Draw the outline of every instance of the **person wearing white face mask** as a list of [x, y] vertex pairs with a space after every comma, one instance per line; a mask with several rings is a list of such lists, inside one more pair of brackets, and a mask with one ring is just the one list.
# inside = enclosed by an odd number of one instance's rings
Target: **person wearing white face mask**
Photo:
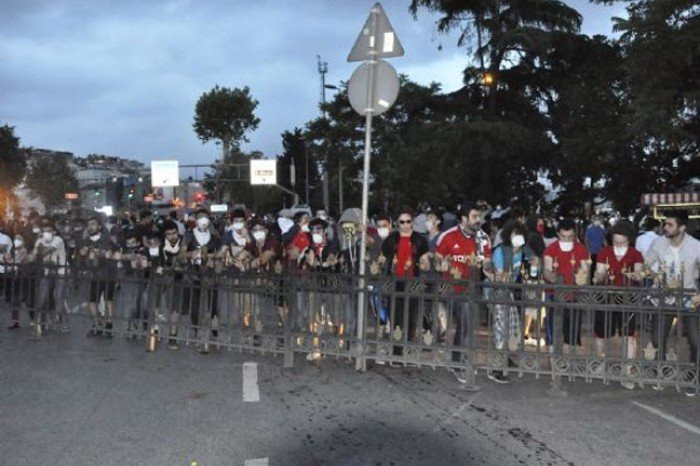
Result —
[[[534, 253], [526, 243], [525, 238], [526, 230], [523, 224], [512, 219], [506, 223], [501, 231], [501, 242], [492, 251], [493, 277], [494, 282], [517, 283], [522, 283], [523, 277], [521, 271], [524, 265], [535, 259]], [[519, 312], [517, 307], [504, 304], [489, 305], [489, 309], [493, 314], [493, 329], [494, 347], [500, 351], [506, 349], [506, 342], [510, 351], [515, 351], [519, 348], [522, 337]], [[521, 301], [520, 289], [516, 289], [512, 292], [508, 289], [500, 289], [496, 287], [492, 297], [512, 301]], [[503, 371], [491, 371], [486, 375], [489, 379], [499, 383], [507, 383], [508, 379]]]
[[[611, 229], [612, 244], [601, 249], [597, 257], [593, 283], [609, 286], [633, 286], [637, 280], [632, 280], [642, 272], [644, 260], [642, 254], [630, 245], [633, 237], [634, 227], [629, 221], [619, 221]], [[605, 357], [605, 340], [610, 338], [618, 332], [626, 342], [623, 348], [623, 358], [635, 359], [636, 355], [636, 321], [634, 313], [627, 311], [595, 311], [594, 331], [597, 355], [601, 357]], [[610, 297], [610, 304], [621, 304], [622, 300], [619, 295]], [[626, 388], [633, 389], [634, 383], [622, 380], [621, 385]], [[626, 370], [628, 375], [630, 370], [628, 366]]]
[[[544, 252], [544, 266], [542, 276], [546, 282], [554, 284], [575, 285], [579, 276], [587, 279], [590, 274], [589, 255], [585, 247], [576, 240], [576, 225], [572, 219], [566, 218], [561, 220], [557, 226], [557, 232], [558, 240], [547, 247]], [[580, 336], [582, 320], [581, 311], [560, 305], [547, 310], [547, 343], [554, 346], [555, 353], [568, 351], [570, 345], [580, 345], [581, 341]], [[562, 299], [564, 303], [575, 301], [574, 293], [564, 293]], [[563, 349], [559, 336], [561, 330], [563, 334]], [[550, 300], [554, 293], [550, 293]]]
[[233, 266], [242, 272], [247, 268], [247, 260], [250, 255], [244, 252], [246, 245], [253, 241], [246, 227], [246, 215], [244, 209], [234, 209], [231, 214], [231, 223], [226, 229], [226, 234], [223, 239], [221, 253], [224, 257], [226, 266]]
[[[10, 285], [5, 291], [4, 297], [10, 302], [11, 309], [11, 324], [7, 330], [15, 330], [20, 328], [19, 319], [19, 313], [20, 307], [25, 305], [29, 300], [29, 292], [26, 281], [23, 277], [31, 273], [31, 265], [27, 246], [22, 235], [16, 234], [13, 241], [13, 247], [11, 255], [6, 256], [12, 264], [5, 272], [9, 274], [10, 270], [16, 274], [8, 281], [3, 282]], [[4, 279], [0, 275], [0, 280]]]
[[[213, 269], [216, 261], [220, 259], [221, 238], [211, 224], [208, 211], [200, 208], [196, 215], [195, 229], [187, 232], [183, 241], [189, 263], [193, 272], [192, 277], [192, 287], [185, 287], [182, 300], [189, 308], [183, 312], [189, 312], [192, 325], [197, 326], [201, 325], [206, 333], [214, 317], [218, 314], [217, 309], [218, 299], [217, 290], [211, 287], [210, 279], [204, 273], [201, 277], [195, 272], [201, 272], [207, 269]], [[199, 347], [201, 354], [206, 354], [210, 351], [208, 344], [204, 344]], [[207, 307], [201, 308], [199, 303], [212, 303]], [[209, 337], [205, 335], [201, 338], [206, 341]], [[207, 293], [203, 297], [202, 293]]]
[[65, 244], [62, 238], [56, 235], [54, 225], [48, 220], [44, 220], [41, 224], [41, 233], [30, 256], [35, 261], [45, 266], [40, 275], [39, 280], [36, 306], [38, 311], [35, 317], [34, 325], [40, 325], [44, 326], [47, 312], [55, 313], [63, 325], [67, 325], [67, 314], [63, 305], [65, 297], [66, 282], [65, 273], [66, 257]]

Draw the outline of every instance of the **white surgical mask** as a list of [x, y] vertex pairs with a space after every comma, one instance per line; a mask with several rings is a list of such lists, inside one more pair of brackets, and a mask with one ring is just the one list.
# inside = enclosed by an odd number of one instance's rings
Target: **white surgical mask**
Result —
[[23, 241], [20, 239], [14, 239], [13, 243], [15, 248], [19, 248], [20, 247], [23, 245]]
[[43, 232], [42, 235], [43, 240], [47, 242], [49, 242], [53, 240], [54, 234], [50, 232]]
[[319, 213], [318, 218], [323, 220], [327, 220], [327, 214], [320, 214]]
[[518, 248], [524, 246], [525, 244], [525, 239], [523, 235], [515, 235], [511, 237], [511, 243], [514, 248]]
[[266, 232], [264, 231], [254, 231], [252, 234], [255, 240], [258, 241], [264, 241], [266, 238]]
[[614, 253], [617, 257], [622, 257], [626, 254], [628, 250], [628, 246], [614, 246], [613, 245]]
[[310, 230], [310, 228], [308, 224], [305, 224], [301, 226], [301, 231], [305, 232], [309, 232]]
[[313, 242], [316, 244], [322, 244], [324, 241], [324, 235], [321, 233], [313, 233], [312, 236]]
[[233, 222], [232, 225], [233, 229], [236, 230], [240, 230], [244, 228], [245, 227], [245, 223], [243, 222]]
[[159, 248], [157, 247], [149, 247], [149, 255], [152, 257], [157, 257], [159, 253]]
[[208, 228], [209, 224], [209, 219], [205, 217], [199, 218], [196, 222], [197, 225], [200, 230], [204, 230]]
[[91, 241], [97, 241], [101, 238], [101, 234], [99, 233], [92, 235], [89, 237]]
[[564, 252], [568, 252], [572, 251], [574, 247], [574, 243], [573, 241], [567, 242], [559, 241], [559, 245], [561, 250]]
[[40, 232], [40, 228], [36, 227], [34, 227], [33, 226], [32, 231], [34, 234], [38, 234]]
[[389, 228], [383, 227], [379, 227], [378, 229], [377, 227], [378, 236], [383, 239], [387, 238], [389, 234]]

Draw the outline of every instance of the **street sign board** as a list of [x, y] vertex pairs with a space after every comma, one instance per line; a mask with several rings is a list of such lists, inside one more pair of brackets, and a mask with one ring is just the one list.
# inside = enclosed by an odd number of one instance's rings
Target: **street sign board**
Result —
[[[348, 85], [348, 95], [352, 108], [358, 113], [364, 117], [369, 110], [374, 115], [378, 115], [383, 113], [393, 105], [398, 95], [400, 86], [399, 77], [395, 69], [387, 61], [379, 60], [375, 63], [365, 62], [354, 71]], [[370, 84], [370, 67], [375, 67], [372, 92], [368, 93], [368, 87]], [[372, 98], [372, 102], [368, 101], [370, 93]]]
[[175, 160], [168, 160], [164, 161], [151, 161], [151, 183], [152, 187], [168, 187], [179, 186], [180, 183], [179, 178], [179, 163]]
[[228, 208], [228, 205], [224, 204], [212, 204], [210, 207], [210, 212], [215, 213], [223, 213], [227, 212]]
[[[398, 57], [404, 55], [404, 50], [389, 21], [388, 17], [380, 4], [376, 3], [364, 25], [347, 59], [348, 62], [363, 61], [373, 58], [379, 58]], [[372, 21], [374, 20], [373, 16], [376, 16], [376, 34], [372, 34], [373, 26]]]
[[64, 196], [65, 200], [77, 200], [79, 197], [78, 193], [65, 193]]
[[251, 185], [277, 185], [277, 171], [276, 160], [271, 159], [250, 160], [250, 181]]

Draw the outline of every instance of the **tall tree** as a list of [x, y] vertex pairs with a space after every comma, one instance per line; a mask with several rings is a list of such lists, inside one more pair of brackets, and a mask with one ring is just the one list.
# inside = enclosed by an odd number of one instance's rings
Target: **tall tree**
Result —
[[26, 187], [35, 195], [41, 199], [47, 209], [51, 211], [64, 204], [64, 193], [77, 190], [78, 182], [69, 165], [67, 157], [58, 155], [59, 156], [34, 156], [29, 165], [29, 169], [25, 181]]
[[295, 184], [294, 188], [304, 202], [306, 201], [307, 170], [308, 172], [309, 205], [320, 206], [322, 202], [319, 168], [314, 156], [311, 141], [307, 142], [308, 136], [301, 128], [295, 128], [291, 131], [283, 131], [282, 136], [283, 153], [278, 158], [278, 181], [286, 187], [291, 181], [291, 167], [293, 163], [295, 170]]
[[232, 89], [216, 85], [212, 90], [203, 94], [199, 99], [195, 107], [194, 129], [199, 139], [205, 143], [213, 140], [222, 145], [222, 153], [224, 158], [229, 154], [232, 148], [237, 147], [243, 142], [247, 142], [246, 132], [256, 130], [261, 120], [255, 116], [255, 110], [259, 102], [252, 97], [247, 86], [241, 89], [237, 88]]
[[19, 148], [20, 139], [14, 135], [14, 127], [7, 125], [0, 126], [0, 217], [4, 216], [6, 208], [13, 205], [14, 198], [13, 189], [23, 180], [26, 170], [26, 158]]

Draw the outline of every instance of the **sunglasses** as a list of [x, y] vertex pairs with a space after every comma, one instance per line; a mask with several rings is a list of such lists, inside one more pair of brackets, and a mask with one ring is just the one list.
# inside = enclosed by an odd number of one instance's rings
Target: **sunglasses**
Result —
[[399, 220], [398, 223], [401, 224], [411, 224], [412, 222], [412, 220]]

